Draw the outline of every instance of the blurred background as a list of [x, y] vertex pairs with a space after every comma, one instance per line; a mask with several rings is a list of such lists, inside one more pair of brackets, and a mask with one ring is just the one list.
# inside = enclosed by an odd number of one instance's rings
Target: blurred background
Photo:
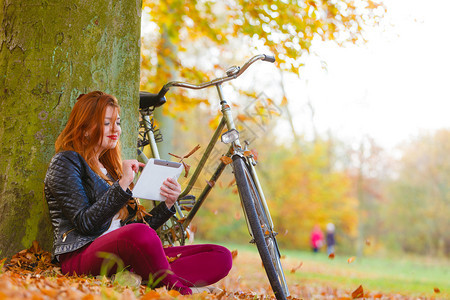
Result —
[[[258, 171], [274, 221], [281, 249], [311, 250], [311, 231], [316, 225], [325, 236], [328, 223], [334, 224], [335, 253], [363, 256], [384, 256], [408, 254], [444, 258], [450, 256], [450, 196], [448, 184], [450, 180], [450, 95], [445, 89], [448, 78], [450, 45], [445, 21], [450, 2], [443, 0], [419, 1], [415, 0], [355, 1], [177, 1], [144, 1], [142, 28], [141, 90], [157, 92], [169, 79], [200, 83], [223, 75], [228, 67], [242, 64], [253, 55], [263, 53], [274, 55], [277, 59], [276, 64], [259, 63], [252, 66], [244, 75], [224, 86], [225, 97], [232, 103], [238, 128], [258, 158]], [[219, 104], [214, 89], [191, 92], [172, 89], [166, 96], [168, 103], [155, 115], [165, 141], [159, 145], [162, 158], [170, 158], [167, 153], [186, 154], [199, 143], [203, 148], [186, 161], [194, 167], [207, 143], [218, 120]], [[192, 226], [196, 239], [248, 243], [249, 239], [236, 188], [229, 168], [216, 185]], [[194, 194], [206, 183], [227, 147], [219, 143], [214, 150], [203, 177], [199, 179]]]

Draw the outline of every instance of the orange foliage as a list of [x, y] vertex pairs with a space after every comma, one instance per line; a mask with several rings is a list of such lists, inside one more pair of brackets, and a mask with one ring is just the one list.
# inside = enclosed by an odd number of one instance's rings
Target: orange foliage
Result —
[[334, 171], [331, 165], [326, 143], [320, 141], [315, 143], [311, 149], [300, 152], [289, 148], [289, 152], [283, 152], [283, 160], [270, 167], [270, 184], [266, 185], [268, 192], [267, 198], [271, 201], [272, 214], [278, 231], [282, 232], [289, 231], [288, 237], [280, 236], [279, 241], [288, 247], [293, 248], [309, 249], [309, 234], [314, 224], [320, 224], [323, 229], [328, 222], [334, 223], [340, 234], [355, 237], [357, 230], [358, 216], [356, 211], [357, 201], [351, 194], [351, 179], [343, 172]]

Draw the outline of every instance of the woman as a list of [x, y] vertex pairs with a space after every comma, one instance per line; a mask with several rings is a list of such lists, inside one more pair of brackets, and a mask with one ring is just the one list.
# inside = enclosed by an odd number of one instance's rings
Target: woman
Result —
[[[205, 286], [218, 281], [228, 274], [232, 263], [231, 254], [226, 248], [215, 245], [195, 245], [164, 248], [155, 230], [176, 213], [173, 206], [181, 191], [179, 183], [169, 177], [161, 188], [161, 194], [166, 197], [166, 201], [157, 206], [149, 213], [139, 218], [143, 223], [135, 223], [137, 204], [132, 198], [131, 184], [138, 169], [144, 165], [135, 160], [127, 160], [121, 161], [119, 139], [121, 132], [118, 102], [114, 97], [98, 91], [80, 96], [73, 108], [68, 121], [55, 143], [56, 154], [49, 165], [45, 180], [45, 194], [48, 204], [54, 232], [53, 256], [60, 261], [63, 274], [69, 273], [99, 275], [104, 260], [99, 256], [99, 252], [111, 253], [117, 256], [129, 270], [141, 276], [144, 280], [155, 281], [162, 279], [160, 285], [177, 290], [182, 294], [192, 294], [190, 287]], [[178, 258], [169, 263], [167, 257]], [[111, 270], [110, 275], [117, 270]]]

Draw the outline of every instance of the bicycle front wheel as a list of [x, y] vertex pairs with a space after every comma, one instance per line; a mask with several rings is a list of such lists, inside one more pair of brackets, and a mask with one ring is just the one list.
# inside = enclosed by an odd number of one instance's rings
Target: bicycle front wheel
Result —
[[259, 193], [246, 163], [242, 157], [234, 156], [233, 161], [234, 174], [243, 206], [250, 228], [251, 234], [256, 245], [261, 258], [270, 283], [277, 300], [285, 300], [289, 293], [282, 267], [280, 260], [280, 254], [277, 242], [275, 236], [276, 234], [271, 227]]

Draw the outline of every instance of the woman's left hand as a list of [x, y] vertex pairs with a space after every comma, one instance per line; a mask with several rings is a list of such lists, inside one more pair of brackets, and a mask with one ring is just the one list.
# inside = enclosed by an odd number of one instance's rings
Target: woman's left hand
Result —
[[167, 178], [163, 183], [160, 194], [166, 198], [165, 202], [168, 208], [170, 209], [176, 201], [181, 192], [181, 185], [175, 179], [171, 178]]

